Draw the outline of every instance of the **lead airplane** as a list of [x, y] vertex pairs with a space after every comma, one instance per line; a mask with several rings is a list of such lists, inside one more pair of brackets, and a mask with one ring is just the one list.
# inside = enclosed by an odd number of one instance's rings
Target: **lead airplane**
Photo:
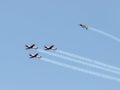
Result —
[[37, 53], [35, 54], [29, 54], [30, 58], [41, 58], [41, 56]]
[[55, 45], [48, 46], [44, 45], [46, 46], [44, 46], [45, 50], [55, 50], [58, 49], [53, 46]]
[[35, 49], [39, 48], [34, 45], [36, 44], [31, 44], [33, 45], [25, 45], [27, 51], [27, 49]]
[[87, 30], [88, 30], [88, 26], [81, 24], [79, 24], [81, 27], [86, 29]]

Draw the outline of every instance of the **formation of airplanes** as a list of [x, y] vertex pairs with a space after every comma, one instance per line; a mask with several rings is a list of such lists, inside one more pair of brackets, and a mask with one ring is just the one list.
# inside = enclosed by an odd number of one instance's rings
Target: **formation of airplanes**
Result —
[[[44, 45], [44, 50], [57, 50], [56, 46], [55, 48], [54, 45], [48, 46]], [[38, 47], [34, 44], [30, 45], [25, 45], [26, 49], [26, 50], [31, 49], [38, 49]], [[39, 58], [43, 57], [38, 54], [40, 53], [35, 53], [37, 54], [29, 54], [29, 57], [32, 58]], [[79, 24], [81, 27], [87, 30], [88, 30], [88, 26], [87, 26], [83, 24]]]
[[[45, 44], [44, 49], [45, 50], [57, 50], [56, 46], [55, 48], [54, 45], [48, 46], [47, 46]], [[25, 45], [26, 49], [26, 50], [31, 49], [38, 49], [37, 45], [36, 47], [35, 44], [31, 44], [33, 45]], [[38, 54], [40, 53], [35, 53], [37, 54], [29, 54], [29, 57], [32, 58], [39, 58], [43, 57]]]

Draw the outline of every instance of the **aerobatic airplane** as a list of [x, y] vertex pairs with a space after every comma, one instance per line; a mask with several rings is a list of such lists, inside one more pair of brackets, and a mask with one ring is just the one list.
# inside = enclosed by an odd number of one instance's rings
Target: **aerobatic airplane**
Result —
[[55, 50], [58, 49], [53, 46], [55, 45], [53, 45], [49, 46], [44, 46], [45, 50]]
[[35, 54], [29, 54], [30, 58], [41, 58], [41, 56], [37, 53]]
[[27, 51], [27, 49], [35, 49], [39, 48], [35, 46], [35, 44], [31, 45], [25, 45]]
[[86, 29], [87, 31], [88, 29], [89, 28], [85, 25], [81, 24], [79, 24], [81, 27]]

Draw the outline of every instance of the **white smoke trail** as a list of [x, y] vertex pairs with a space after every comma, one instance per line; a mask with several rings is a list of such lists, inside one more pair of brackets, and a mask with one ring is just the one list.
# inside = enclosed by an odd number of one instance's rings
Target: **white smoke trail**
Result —
[[118, 42], [120, 42], [120, 38], [117, 37], [112, 35], [112, 34], [107, 33], [95, 28], [90, 27], [89, 29], [98, 33], [106, 36]]
[[38, 51], [43, 53], [57, 57], [67, 60], [77, 63], [78, 63], [92, 67], [100, 69], [106, 71], [118, 74], [120, 74], [120, 72], [114, 71], [100, 66], [89, 63], [82, 61], [70, 58], [59, 54], [56, 54], [49, 52], [39, 49], [38, 50]]
[[103, 74], [91, 71], [84, 69], [80, 68], [70, 65], [63, 63], [62, 63], [48, 59], [44, 58], [41, 58], [42, 61], [43, 59], [43, 61], [51, 63], [62, 67], [71, 69], [77, 71], [85, 73], [96, 76], [101, 77], [106, 79], [113, 80], [119, 82], [120, 82], [120, 78], [115, 77]]
[[101, 66], [105, 68], [107, 68], [113, 71], [119, 72], [120, 74], [120, 68], [118, 67], [117, 67], [103, 63], [95, 60], [84, 57], [71, 53], [60, 50], [57, 50], [56, 52], [64, 55], [78, 59], [88, 62]]

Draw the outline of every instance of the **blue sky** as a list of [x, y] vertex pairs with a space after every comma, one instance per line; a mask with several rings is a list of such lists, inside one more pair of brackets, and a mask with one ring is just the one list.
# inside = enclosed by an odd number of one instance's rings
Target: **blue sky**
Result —
[[[24, 45], [27, 44], [31, 44], [35, 43], [39, 48], [43, 48], [44, 45], [49, 45], [53, 44], [59, 49], [80, 55], [86, 57], [100, 61], [115, 66], [120, 67], [119, 55], [120, 51], [119, 52], [120, 47], [118, 42], [92, 31], [86, 31], [77, 25], [81, 23], [91, 26], [114, 35], [120, 38], [119, 24], [120, 20], [119, 15], [120, 17], [120, 11], [119, 13], [120, 4], [119, 6], [120, 1], [118, 0], [62, 0], [56, 1], [58, 0], [0, 0], [0, 31], [1, 49], [0, 56], [1, 54], [0, 61], [0, 72], [1, 70], [0, 79], [0, 89], [3, 90], [41, 90], [39, 89], [46, 90], [81, 90], [79, 89], [86, 90], [119, 90], [120, 86], [118, 82], [116, 82], [98, 77], [75, 71], [44, 62], [39, 59], [29, 59], [28, 56], [29, 53], [35, 53], [38, 51], [32, 50], [26, 51]], [[44, 57], [52, 60], [56, 60], [65, 63], [72, 64], [74, 63], [68, 61], [41, 53], [38, 53]], [[85, 68], [90, 69], [85, 66], [73, 64], [81, 68]]]

